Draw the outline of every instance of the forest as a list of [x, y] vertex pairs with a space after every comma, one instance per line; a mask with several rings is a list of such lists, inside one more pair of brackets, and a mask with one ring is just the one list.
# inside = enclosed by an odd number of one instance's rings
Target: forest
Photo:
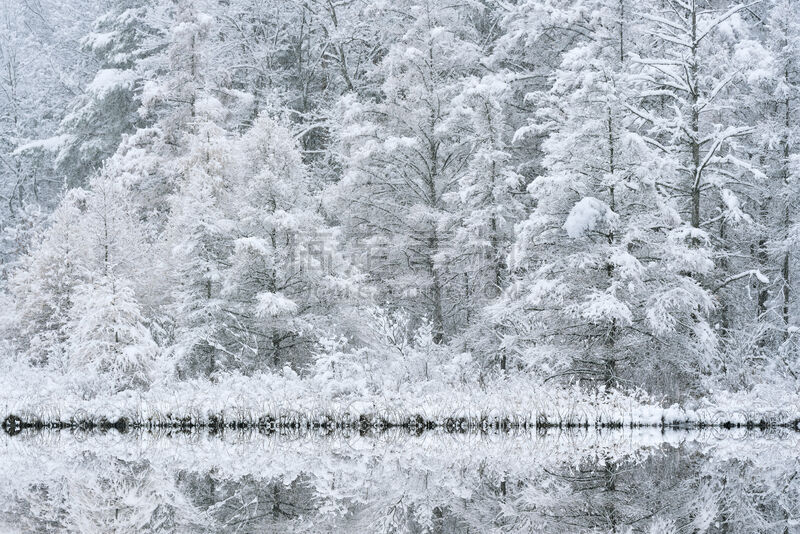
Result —
[[800, 422], [800, 265], [800, 1], [630, 0], [21, 0], [0, 3], [0, 416], [47, 423], [74, 420], [159, 422], [241, 420], [378, 417], [386, 423], [447, 420], [479, 425], [491, 421], [658, 424], [679, 421]]

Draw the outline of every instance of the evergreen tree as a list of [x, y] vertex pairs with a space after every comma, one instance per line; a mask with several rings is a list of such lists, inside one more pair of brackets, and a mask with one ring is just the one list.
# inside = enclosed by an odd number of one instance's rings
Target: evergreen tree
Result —
[[140, 105], [138, 95], [142, 88], [141, 73], [138, 68], [140, 61], [154, 52], [148, 46], [154, 37], [155, 29], [149, 26], [147, 19], [147, 9], [141, 0], [132, 0], [123, 3], [96, 20], [92, 31], [82, 41], [83, 46], [97, 57], [100, 68], [84, 92], [72, 103], [70, 112], [62, 119], [59, 130], [64, 139], [56, 157], [56, 167], [79, 185], [85, 185], [85, 181], [115, 152], [124, 134], [132, 132], [139, 121], [137, 111]]
[[467, 39], [457, 8], [430, 1], [408, 3], [406, 34], [390, 48], [380, 67], [382, 82], [380, 99], [361, 101], [351, 96], [343, 101], [344, 123], [341, 130], [345, 171], [339, 193], [342, 209], [348, 212], [346, 223], [352, 238], [368, 251], [371, 273], [380, 284], [383, 298], [395, 305], [407, 307], [419, 317], [426, 317], [431, 321], [436, 342], [452, 336], [457, 319], [455, 300], [463, 298], [464, 292], [443, 258], [451, 232], [448, 224], [453, 208], [450, 196], [455, 192], [468, 164], [469, 148], [461, 140], [448, 119], [455, 110], [452, 101], [458, 92], [458, 77], [475, 69], [479, 49]]
[[8, 288], [15, 301], [16, 322], [19, 340], [16, 345], [32, 363], [42, 365], [49, 363], [56, 365], [61, 363], [63, 344], [65, 337], [65, 327], [74, 304], [77, 287], [86, 279], [92, 260], [92, 250], [86, 247], [86, 237], [81, 222], [87, 208], [87, 194], [85, 190], [74, 189], [67, 194], [50, 218], [50, 225], [47, 229], [40, 231], [34, 240], [35, 244], [27, 255], [23, 256], [9, 278]]
[[526, 214], [524, 178], [516, 172], [516, 160], [511, 150], [511, 134], [506, 106], [510, 91], [504, 75], [488, 74], [480, 78], [471, 77], [464, 80], [460, 93], [452, 102], [457, 108], [449, 119], [468, 148], [469, 161], [455, 191], [446, 198], [454, 205], [452, 238], [446, 245], [442, 261], [448, 264], [453, 276], [461, 277], [464, 294], [457, 306], [457, 312], [464, 315], [459, 321], [459, 327], [473, 330], [470, 337], [476, 337], [479, 344], [485, 341], [481, 313], [484, 306], [499, 295], [508, 284], [507, 258], [515, 238], [514, 227]]
[[327, 225], [315, 211], [315, 184], [302, 162], [296, 143], [285, 127], [266, 116], [260, 116], [240, 141], [241, 152], [252, 156], [233, 180], [228, 209], [236, 227], [233, 251], [223, 278], [223, 289], [229, 313], [237, 320], [232, 328], [240, 339], [242, 365], [247, 369], [282, 366], [288, 363], [300, 367], [310, 362], [320, 338], [340, 336], [348, 330], [348, 310], [358, 303], [361, 289], [360, 276], [339, 253], [338, 233]]
[[75, 374], [79, 386], [85, 396], [90, 397], [100, 394], [147, 387], [151, 380], [151, 371], [157, 354], [158, 348], [147, 326], [139, 305], [131, 288], [122, 281], [107, 276], [78, 286], [65, 330], [67, 334], [65, 344], [66, 372]]
[[[528, 188], [536, 205], [529, 219], [521, 224], [513, 256], [515, 279], [507, 294], [491, 307], [489, 320], [497, 326], [503, 353], [516, 353], [517, 362], [549, 377], [566, 375], [616, 385], [645, 385], [668, 369], [671, 375], [697, 376], [703, 356], [714, 349], [714, 334], [704, 318], [713, 306], [712, 297], [684, 272], [708, 272], [714, 264], [706, 252], [689, 248], [686, 232], [669, 198], [659, 190], [656, 178], [672, 165], [637, 132], [636, 116], [628, 110], [638, 72], [632, 58], [637, 27], [627, 20], [624, 2], [599, 1], [591, 6], [579, 5], [572, 14], [558, 16], [579, 21], [587, 36], [565, 53], [550, 90], [537, 96], [540, 107], [533, 128], [547, 132], [543, 165], [548, 171], [534, 180]], [[659, 358], [649, 357], [658, 350]]]
[[224, 341], [224, 311], [220, 293], [224, 264], [230, 252], [234, 222], [227, 218], [224, 205], [225, 190], [230, 187], [228, 172], [232, 170], [235, 160], [230, 141], [223, 130], [211, 122], [205, 122], [190, 139], [189, 151], [178, 163], [182, 183], [171, 199], [167, 225], [164, 232], [165, 250], [169, 251], [168, 268], [172, 290], [169, 314], [175, 319], [175, 358], [178, 364], [179, 373], [192, 372], [200, 368], [209, 375], [230, 364], [237, 356], [228, 350]]

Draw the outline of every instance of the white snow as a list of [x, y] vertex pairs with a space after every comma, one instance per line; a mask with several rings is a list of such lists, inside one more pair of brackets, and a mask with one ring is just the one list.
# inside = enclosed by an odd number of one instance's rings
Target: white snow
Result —
[[25, 143], [19, 146], [14, 150], [13, 154], [18, 155], [31, 150], [42, 150], [52, 152], [58, 151], [74, 137], [66, 133], [59, 135], [44, 139], [36, 140]]
[[294, 314], [298, 309], [298, 305], [290, 299], [279, 293], [263, 292], [257, 296], [256, 312], [262, 317], [276, 317], [281, 315]]
[[94, 51], [98, 51], [107, 48], [118, 34], [115, 30], [108, 32], [93, 32], [84, 38], [83, 43]]
[[111, 92], [120, 88], [131, 89], [136, 77], [135, 72], [131, 70], [111, 69], [103, 69], [98, 71], [91, 83], [87, 86], [87, 90], [93, 94], [98, 98], [103, 98]]
[[587, 232], [609, 228], [613, 228], [619, 218], [609, 207], [605, 202], [593, 197], [585, 197], [573, 206], [565, 223], [564, 227], [571, 238], [578, 238], [584, 236]]

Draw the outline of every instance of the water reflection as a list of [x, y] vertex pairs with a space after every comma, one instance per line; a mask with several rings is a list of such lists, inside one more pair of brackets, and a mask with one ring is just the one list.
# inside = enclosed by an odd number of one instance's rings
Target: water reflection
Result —
[[605, 432], [478, 434], [446, 434], [430, 432], [417, 436], [398, 431], [374, 435], [264, 434], [253, 433], [193, 434], [32, 432], [0, 437], [0, 532], [352, 532], [421, 533], [548, 532], [800, 532], [800, 478], [798, 474], [798, 437], [795, 433], [729, 432], [668, 432], [653, 430], [621, 430]]

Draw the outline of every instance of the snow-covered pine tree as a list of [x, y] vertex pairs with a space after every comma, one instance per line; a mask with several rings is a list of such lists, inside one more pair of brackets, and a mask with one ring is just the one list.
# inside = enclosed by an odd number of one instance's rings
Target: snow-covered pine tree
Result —
[[153, 365], [158, 353], [158, 348], [148, 328], [140, 306], [131, 287], [122, 279], [115, 279], [113, 275], [89, 281], [78, 286], [70, 312], [70, 317], [65, 326], [65, 371], [73, 375], [80, 390], [87, 398], [100, 394], [111, 394], [130, 389], [141, 389], [150, 384]]
[[64, 328], [65, 342], [64, 372], [75, 375], [78, 385], [86, 396], [146, 387], [151, 379], [151, 370], [159, 350], [152, 336], [141, 304], [136, 295], [135, 285], [146, 288], [150, 278], [143, 261], [148, 259], [140, 226], [133, 210], [128, 191], [115, 175], [104, 172], [92, 179], [87, 196], [87, 209], [80, 222], [83, 248], [91, 254], [90, 261], [86, 266], [83, 280], [76, 288], [74, 301]]
[[[50, 221], [50, 226], [40, 232], [37, 245], [21, 260], [8, 285], [15, 300], [20, 336], [19, 349], [25, 352], [32, 363], [49, 364], [54, 368], [70, 372], [74, 366], [70, 354], [81, 350], [75, 343], [76, 329], [81, 330], [85, 340], [90, 335], [87, 324], [81, 322], [92, 302], [92, 291], [99, 290], [98, 298], [111, 305], [124, 304], [126, 297], [137, 310], [139, 304], [129, 298], [130, 294], [121, 295], [122, 301], [117, 301], [113, 288], [119, 287], [133, 294], [132, 284], [146, 285], [149, 278], [141, 269], [144, 255], [143, 240], [137, 220], [133, 217], [126, 191], [111, 175], [103, 173], [92, 179], [87, 190], [75, 189], [68, 193]], [[104, 329], [99, 315], [94, 315], [86, 321], [94, 320], [93, 329]], [[143, 331], [147, 328], [140, 322], [136, 328]]]
[[126, 0], [96, 20], [92, 30], [82, 41], [83, 46], [96, 57], [100, 68], [86, 88], [74, 101], [69, 112], [60, 123], [59, 132], [63, 139], [56, 158], [56, 164], [59, 171], [67, 176], [71, 184], [83, 186], [90, 176], [102, 166], [103, 162], [115, 152], [124, 134], [132, 132], [141, 119], [137, 113], [143, 74], [139, 68], [140, 61], [157, 51], [151, 48], [158, 40], [157, 29], [151, 27], [147, 19], [148, 13], [144, 0]]
[[461, 140], [469, 146], [469, 161], [455, 191], [445, 198], [454, 205], [452, 237], [442, 256], [453, 276], [462, 278], [463, 298], [457, 301], [456, 313], [463, 315], [457, 322], [462, 329], [477, 326], [473, 341], [481, 342], [484, 335], [480, 323], [480, 311], [492, 299], [498, 297], [508, 282], [507, 258], [514, 240], [514, 227], [526, 214], [524, 178], [516, 172], [516, 159], [511, 150], [512, 134], [505, 109], [511, 90], [503, 74], [487, 74], [481, 77], [469, 77], [464, 80], [459, 95], [452, 101], [456, 108], [448, 119], [451, 127], [459, 131]]
[[724, 2], [711, 8], [696, 0], [662, 2], [657, 9], [643, 11], [641, 15], [653, 40], [653, 45], [636, 60], [643, 68], [638, 102], [631, 102], [631, 108], [648, 130], [648, 142], [674, 163], [674, 174], [660, 178], [658, 186], [685, 200], [680, 210], [693, 244], [698, 249], [705, 247], [717, 259], [714, 273], [690, 273], [708, 290], [714, 291], [720, 302], [718, 319], [721, 333], [725, 335], [730, 323], [729, 303], [738, 298], [726, 292], [730, 284], [753, 272], [751, 264], [741, 271], [727, 259], [735, 253], [735, 244], [726, 242], [735, 224], [748, 224], [749, 218], [743, 216], [741, 199], [762, 175], [741, 150], [741, 142], [754, 132], [752, 125], [743, 123], [734, 113], [738, 85], [743, 72], [733, 60], [733, 40], [726, 39], [722, 29], [733, 21], [741, 25], [746, 23], [742, 17], [747, 5]]
[[[772, 113], [764, 116], [769, 117], [760, 132], [767, 137], [766, 147], [769, 151], [768, 161], [774, 161], [778, 164], [769, 167], [771, 179], [779, 184], [780, 194], [777, 198], [777, 209], [769, 209], [773, 214], [777, 213], [777, 227], [774, 231], [773, 252], [780, 267], [779, 283], [775, 307], [779, 312], [783, 328], [787, 329], [783, 336], [788, 336], [788, 329], [793, 325], [790, 320], [793, 300], [794, 259], [792, 253], [798, 242], [797, 198], [800, 176], [800, 22], [796, 16], [798, 4], [792, 0], [777, 0], [768, 15], [764, 41], [772, 56], [770, 74], [760, 78], [772, 78], [768, 85], [772, 98], [768, 99]], [[777, 152], [776, 157], [769, 157]]]
[[797, 199], [800, 194], [800, 21], [797, 16], [797, 2], [790, 0], [777, 0], [769, 13], [766, 42], [773, 55], [773, 71], [777, 74], [773, 94], [775, 105], [775, 131], [779, 132], [778, 139], [772, 139], [768, 147], [778, 150], [777, 158], [768, 158], [779, 163], [773, 170], [772, 178], [781, 180], [778, 209], [769, 211], [778, 214], [777, 231], [773, 230], [773, 245], [769, 250], [777, 260], [780, 267], [780, 276], [772, 275], [779, 282], [773, 286], [778, 290], [773, 293], [772, 306], [780, 317], [780, 328], [784, 342], [776, 359], [776, 369], [778, 376], [795, 382], [800, 374], [798, 355], [797, 325], [791, 319], [796, 306], [797, 272], [795, 251], [800, 243], [800, 224]]
[[500, 349], [515, 356], [516, 364], [527, 366], [546, 377], [567, 376], [614, 385], [650, 385], [667, 371], [671, 377], [698, 373], [697, 357], [713, 347], [713, 334], [704, 317], [712, 307], [712, 297], [684, 272], [708, 271], [713, 265], [708, 255], [687, 245], [678, 214], [656, 185], [657, 177], [670, 169], [670, 164], [637, 133], [635, 115], [628, 109], [637, 68], [632, 59], [639, 27], [632, 23], [625, 2], [602, 0], [572, 7], [570, 13], [557, 13], [558, 17], [578, 21], [584, 35], [564, 55], [550, 90], [531, 97], [540, 103], [535, 123], [522, 131], [540, 130], [549, 134], [543, 145], [545, 173], [534, 180], [528, 188], [536, 204], [529, 219], [520, 225], [511, 263], [516, 277], [505, 295], [489, 308], [489, 318], [501, 340]]
[[406, 307], [419, 317], [427, 317], [432, 323], [435, 341], [439, 342], [450, 337], [458, 320], [456, 299], [465, 298], [460, 279], [452, 275], [442, 256], [451, 237], [449, 223], [452, 207], [447, 197], [456, 190], [468, 163], [469, 147], [463, 143], [448, 118], [454, 110], [452, 100], [457, 94], [459, 76], [474, 71], [479, 55], [478, 47], [471, 43], [459, 7], [432, 0], [405, 2], [401, 11], [407, 31], [388, 51], [376, 73], [382, 80], [380, 98], [360, 100], [352, 96], [345, 98], [342, 104], [344, 117], [339, 132], [345, 169], [339, 192], [341, 210], [355, 247], [362, 248], [374, 280], [381, 290], [381, 298], [396, 306]]
[[224, 208], [226, 191], [230, 186], [230, 178], [235, 172], [238, 153], [232, 151], [232, 142], [224, 131], [210, 120], [195, 126], [196, 132], [187, 139], [188, 152], [176, 162], [181, 182], [176, 192], [171, 196], [168, 221], [161, 239], [172, 289], [168, 307], [175, 326], [172, 350], [180, 377], [200, 372], [209, 375], [232, 364], [237, 355], [229, 351], [225, 339], [225, 323], [223, 306], [220, 296], [222, 273], [232, 246], [234, 223], [228, 218]]
[[[763, 173], [752, 187], [744, 190], [743, 209], [754, 223], [736, 232], [737, 228], [728, 229], [726, 237], [727, 247], [735, 246], [737, 254], [727, 262], [741, 270], [755, 268], [766, 276], [762, 280], [752, 276], [744, 298], [729, 299], [728, 308], [737, 312], [731, 316], [731, 335], [726, 338], [725, 364], [722, 368], [728, 387], [748, 387], [765, 379], [796, 379], [791, 375], [798, 371], [796, 361], [796, 338], [790, 336], [794, 263], [791, 256], [794, 247], [793, 226], [797, 223], [796, 198], [798, 193], [797, 168], [792, 161], [797, 151], [798, 114], [795, 102], [800, 94], [800, 25], [792, 14], [797, 10], [793, 2], [778, 1], [771, 4], [753, 6], [753, 14], [761, 20], [749, 26], [737, 15], [722, 25], [723, 35], [733, 47], [732, 62], [742, 75], [736, 82], [736, 101], [746, 103], [731, 110], [741, 122], [755, 125], [755, 133], [744, 140], [740, 152], [747, 154], [751, 165], [758, 167]], [[744, 286], [737, 289], [735, 285], [727, 290], [740, 295]]]
[[87, 209], [87, 191], [80, 189], [73, 189], [67, 193], [49, 219], [49, 227], [40, 230], [32, 240], [34, 244], [29, 252], [20, 259], [8, 282], [8, 289], [13, 298], [15, 306], [14, 320], [18, 337], [15, 341], [15, 348], [25, 355], [27, 360], [36, 365], [52, 364], [58, 366], [63, 355], [64, 329], [75, 301], [76, 288], [85, 280], [92, 262], [92, 250], [85, 246], [87, 241], [82, 221]]
[[106, 9], [106, 1], [80, 0], [66, 3], [49, 0], [40, 0], [35, 3], [7, 2], [0, 4], [0, 85], [0, 232], [9, 231], [13, 237], [0, 243], [0, 263], [11, 266], [27, 246], [25, 226], [30, 226], [32, 214], [42, 225], [63, 197], [65, 182], [75, 183], [54, 167], [54, 159], [66, 138], [58, 131], [60, 122], [68, 112], [75, 97], [93, 77], [97, 67], [90, 53], [80, 47], [80, 39], [91, 29], [91, 18], [86, 14]]
[[174, 353], [182, 375], [206, 374], [235, 369], [248, 372], [290, 364], [299, 368], [309, 362], [319, 337], [336, 334], [336, 327], [347, 323], [346, 303], [356, 301], [360, 287], [357, 273], [352, 272], [337, 250], [339, 239], [316, 212], [318, 188], [306, 170], [296, 143], [288, 129], [264, 114], [240, 138], [230, 136], [211, 122], [202, 125], [192, 140], [189, 153], [181, 161], [186, 179], [172, 200], [164, 247], [173, 254], [168, 267], [174, 290], [169, 312], [175, 323]]
[[347, 311], [360, 300], [360, 276], [340, 255], [338, 232], [328, 227], [317, 212], [317, 186], [304, 165], [296, 142], [285, 125], [262, 114], [238, 142], [240, 154], [246, 154], [237, 176], [231, 176], [226, 209], [235, 226], [233, 248], [223, 275], [222, 290], [226, 311], [233, 322], [229, 328], [236, 340], [239, 365], [247, 371], [289, 365], [300, 368], [309, 363], [321, 337], [340, 337], [354, 321]]
[[151, 225], [150, 234], [156, 234], [163, 229], [170, 209], [169, 198], [181, 184], [181, 158], [186, 154], [189, 136], [197, 133], [198, 126], [210, 118], [221, 123], [227, 113], [212, 94], [215, 88], [215, 70], [208, 63], [214, 43], [211, 34], [214, 18], [199, 8], [200, 1], [183, 0], [175, 3], [150, 3], [141, 17], [151, 30], [141, 44], [146, 53], [136, 61], [138, 116], [138, 128], [132, 134], [124, 136], [114, 157], [113, 165], [127, 183], [137, 202], [136, 210], [140, 217]]

